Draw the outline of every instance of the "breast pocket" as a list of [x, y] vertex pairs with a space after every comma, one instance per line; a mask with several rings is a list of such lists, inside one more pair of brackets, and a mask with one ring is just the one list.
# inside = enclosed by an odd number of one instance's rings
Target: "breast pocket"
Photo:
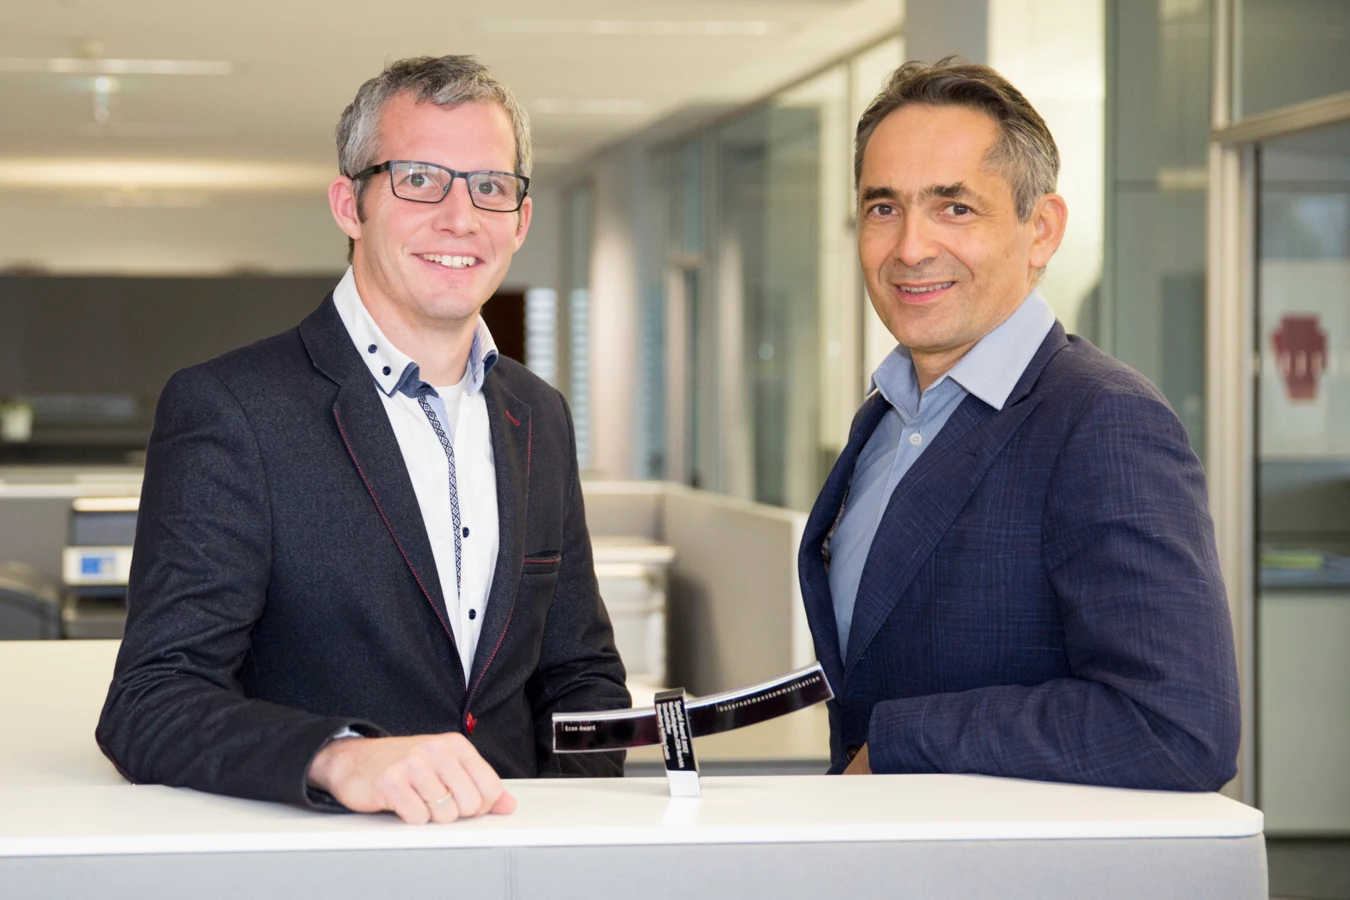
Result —
[[541, 575], [555, 574], [559, 571], [562, 558], [560, 552], [551, 554], [541, 554], [525, 557], [523, 561], [523, 575], [527, 577]]

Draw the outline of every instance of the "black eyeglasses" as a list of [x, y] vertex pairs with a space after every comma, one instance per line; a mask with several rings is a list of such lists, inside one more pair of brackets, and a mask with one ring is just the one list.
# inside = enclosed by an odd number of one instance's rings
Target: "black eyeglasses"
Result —
[[487, 211], [512, 212], [520, 209], [526, 196], [530, 178], [512, 173], [486, 170], [467, 172], [460, 172], [430, 163], [408, 160], [390, 160], [365, 169], [353, 176], [353, 180], [362, 179], [386, 171], [390, 172], [391, 189], [395, 196], [405, 200], [423, 203], [438, 203], [449, 193], [456, 178], [465, 178], [470, 199], [475, 207]]

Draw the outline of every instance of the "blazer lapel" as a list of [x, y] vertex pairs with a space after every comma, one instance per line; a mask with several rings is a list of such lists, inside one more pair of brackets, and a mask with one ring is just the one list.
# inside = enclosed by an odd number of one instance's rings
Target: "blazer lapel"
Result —
[[847, 677], [958, 514], [964, 508], [1002, 448], [1040, 402], [1030, 391], [1050, 358], [1067, 343], [1062, 327], [1056, 322], [1000, 411], [973, 396], [967, 396], [954, 412], [930, 447], [921, 455], [895, 489], [886, 506], [863, 571], [856, 601], [844, 669]]
[[449, 625], [444, 597], [425, 524], [403, 456], [374, 382], [359, 357], [329, 295], [322, 307], [300, 324], [301, 335], [317, 368], [340, 385], [337, 398], [332, 409], [339, 433], [379, 515], [384, 522], [425, 597], [434, 610], [453, 646], [453, 633]]
[[853, 471], [863, 448], [888, 408], [886, 401], [875, 389], [864, 401], [855, 417], [848, 442], [829, 475], [811, 512], [804, 530], [798, 561], [800, 581], [806, 615], [820, 661], [827, 679], [837, 693], [842, 690], [844, 668], [839, 649], [837, 623], [834, 613], [826, 559], [829, 541], [837, 524], [846, 499]]
[[469, 696], [473, 694], [501, 644], [513, 614], [523, 569], [532, 449], [532, 410], [507, 389], [501, 376], [489, 371], [483, 386], [490, 424], [498, 504], [499, 537], [497, 560], [469, 683]]

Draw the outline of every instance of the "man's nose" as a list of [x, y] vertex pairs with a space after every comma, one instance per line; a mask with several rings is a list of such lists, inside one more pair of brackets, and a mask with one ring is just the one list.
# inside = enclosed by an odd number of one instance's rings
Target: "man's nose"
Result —
[[940, 252], [932, 233], [931, 224], [925, 216], [912, 214], [905, 216], [901, 224], [893, 254], [894, 258], [911, 268], [918, 268], [923, 264], [936, 258]]
[[440, 228], [455, 234], [469, 233], [477, 229], [479, 211], [471, 202], [467, 180], [458, 176], [453, 182], [445, 198], [437, 206], [436, 225]]

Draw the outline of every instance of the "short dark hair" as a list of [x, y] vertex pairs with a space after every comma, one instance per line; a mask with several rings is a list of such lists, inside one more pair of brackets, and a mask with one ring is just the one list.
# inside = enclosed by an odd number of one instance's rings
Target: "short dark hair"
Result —
[[1059, 168], [1059, 153], [1048, 126], [1024, 96], [993, 68], [969, 63], [957, 56], [948, 56], [934, 65], [910, 60], [893, 73], [859, 120], [855, 140], [855, 187], [860, 180], [865, 150], [870, 137], [882, 120], [896, 110], [913, 105], [968, 108], [984, 113], [994, 120], [1000, 133], [986, 159], [1005, 176], [1012, 188], [1019, 220], [1027, 221], [1038, 198], [1055, 190]]

